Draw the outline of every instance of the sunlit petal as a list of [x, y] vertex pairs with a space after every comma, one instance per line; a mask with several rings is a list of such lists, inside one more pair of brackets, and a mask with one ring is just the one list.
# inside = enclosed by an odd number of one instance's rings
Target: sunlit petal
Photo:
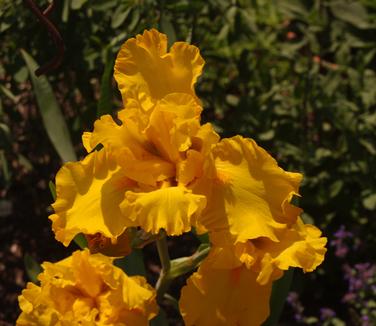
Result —
[[271, 283], [263, 286], [256, 282], [257, 274], [243, 267], [232, 269], [216, 269], [208, 267], [203, 263], [199, 270], [188, 279], [186, 286], [182, 289], [180, 303], [180, 309], [186, 326], [218, 326], [222, 325], [231, 326], [259, 326], [269, 316], [269, 300], [271, 292]]
[[115, 71], [114, 75], [123, 98], [124, 103], [134, 98], [138, 98], [138, 93], [146, 93], [153, 99], [158, 100], [170, 93], [184, 93], [189, 94], [197, 99], [194, 90], [194, 85], [198, 77], [201, 73], [204, 62], [197, 48], [184, 42], [176, 42], [171, 48], [170, 52], [167, 52], [167, 36], [153, 29], [126, 41], [121, 48], [115, 63]]
[[169, 187], [145, 193], [139, 193], [128, 191], [125, 195], [125, 199], [121, 204], [121, 211], [137, 225], [142, 227], [147, 232], [158, 233], [159, 229], [164, 229], [168, 235], [179, 235], [191, 229], [191, 220], [195, 215], [200, 214], [206, 204], [206, 200], [204, 196], [192, 194], [190, 191], [181, 187]]
[[87, 234], [94, 234], [99, 233], [115, 241], [118, 236], [123, 233], [124, 229], [131, 224], [129, 219], [121, 213], [119, 206], [124, 197], [125, 192], [134, 185], [121, 171], [115, 160], [103, 149], [89, 154], [83, 161], [65, 164], [58, 172], [56, 178], [56, 182], [57, 200], [51, 205], [54, 209], [55, 213], [49, 217], [53, 222], [52, 227], [55, 233], [56, 239], [68, 245], [75, 235], [81, 232]]
[[212, 181], [211, 191], [208, 195], [208, 205], [200, 222], [208, 229], [213, 231], [227, 229], [236, 237], [236, 241], [242, 242], [259, 237], [266, 237], [277, 242], [276, 230], [281, 229], [295, 222], [297, 217], [302, 210], [288, 203], [293, 193], [297, 195], [301, 174], [287, 172], [280, 168], [272, 157], [252, 140], [237, 136], [229, 139], [224, 139], [214, 147], [213, 151], [216, 173], [215, 177]]

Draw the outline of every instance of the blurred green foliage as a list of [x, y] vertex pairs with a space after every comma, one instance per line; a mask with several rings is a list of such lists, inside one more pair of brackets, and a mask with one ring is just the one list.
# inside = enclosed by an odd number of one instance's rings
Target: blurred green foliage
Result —
[[[122, 42], [147, 28], [156, 27], [167, 33], [170, 41], [185, 40], [199, 46], [206, 63], [203, 75], [196, 87], [205, 109], [204, 120], [213, 122], [223, 137], [239, 134], [256, 139], [260, 144], [271, 152], [284, 168], [304, 173], [304, 179], [299, 204], [305, 211], [303, 218], [320, 226], [328, 237], [343, 224], [354, 232], [364, 244], [356, 259], [375, 260], [376, 176], [376, 2], [372, 0], [347, 1], [343, 0], [232, 0], [168, 0], [63, 0], [50, 16], [63, 36], [66, 51], [63, 64], [48, 76], [63, 110], [75, 145], [79, 143], [81, 132], [90, 129], [97, 115], [121, 108], [121, 101], [110, 75], [115, 56]], [[11, 168], [4, 159], [12, 150], [11, 122], [15, 123], [22, 118], [15, 109], [28, 79], [28, 72], [19, 50], [24, 47], [40, 64], [49, 61], [55, 54], [55, 49], [46, 31], [20, 1], [1, 0], [0, 5], [0, 138], [1, 185], [10, 185], [12, 176]], [[315, 308], [330, 282], [340, 282], [336, 273], [340, 273], [335, 257], [329, 254], [328, 259], [320, 273], [321, 287], [315, 283], [315, 294], [309, 300], [316, 300]], [[47, 1], [38, 1], [40, 7], [47, 6]], [[21, 153], [18, 159], [25, 163], [25, 158]], [[79, 154], [83, 148], [76, 146], [76, 150]], [[337, 299], [331, 295], [328, 301]], [[347, 311], [340, 311], [346, 317]], [[352, 315], [361, 313], [352, 311]]]

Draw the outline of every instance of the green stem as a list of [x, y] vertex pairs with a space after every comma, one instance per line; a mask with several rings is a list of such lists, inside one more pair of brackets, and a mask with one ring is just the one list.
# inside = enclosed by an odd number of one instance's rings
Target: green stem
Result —
[[159, 303], [163, 299], [164, 295], [167, 291], [171, 282], [170, 274], [171, 264], [170, 258], [169, 256], [167, 243], [165, 231], [161, 230], [159, 239], [156, 240], [157, 248], [161, 263], [162, 267], [159, 278], [156, 285], [157, 295], [157, 300]]

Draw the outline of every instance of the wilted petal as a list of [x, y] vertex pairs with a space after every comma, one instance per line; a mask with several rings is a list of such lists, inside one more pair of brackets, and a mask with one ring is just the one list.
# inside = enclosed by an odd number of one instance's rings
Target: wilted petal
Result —
[[131, 242], [129, 233], [127, 228], [115, 241], [111, 241], [111, 239], [104, 236], [100, 233], [93, 234], [85, 234], [89, 249], [92, 254], [99, 253], [103, 254], [110, 257], [123, 257], [128, 255], [131, 251]]
[[136, 193], [130, 191], [126, 192], [124, 201], [121, 204], [121, 209], [124, 215], [128, 216], [137, 226], [141, 226], [146, 232], [150, 232], [156, 234], [160, 229], [164, 229], [168, 235], [179, 235], [191, 229], [191, 220], [202, 211], [206, 204], [206, 200], [204, 196], [192, 194], [190, 191], [182, 187], [168, 187], [145, 193]]
[[188, 280], [186, 286], [182, 289], [180, 303], [180, 309], [186, 326], [218, 326], [222, 325], [231, 326], [259, 326], [269, 316], [269, 300], [271, 292], [271, 283], [263, 286], [256, 282], [257, 274], [252, 271], [242, 267], [234, 269], [218, 269], [207, 267], [205, 261], [197, 272], [192, 275]]

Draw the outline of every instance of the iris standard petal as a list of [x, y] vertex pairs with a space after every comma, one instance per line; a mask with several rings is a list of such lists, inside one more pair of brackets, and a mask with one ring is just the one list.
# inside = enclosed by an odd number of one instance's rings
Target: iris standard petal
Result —
[[192, 143], [191, 138], [196, 135], [200, 127], [199, 116], [200, 118], [201, 107], [196, 104], [191, 96], [186, 94], [169, 94], [160, 101], [156, 106], [150, 116], [149, 124], [145, 130], [145, 134], [158, 152], [161, 157], [168, 161], [176, 163], [180, 161], [184, 158], [183, 152], [187, 151], [191, 147]]
[[201, 73], [204, 61], [200, 55], [198, 48], [183, 42], [177, 42], [171, 47], [170, 52], [167, 52], [167, 36], [153, 29], [126, 41], [122, 46], [115, 62], [114, 75], [125, 103], [135, 98], [139, 98], [138, 94], [145, 93], [155, 100], [159, 100], [170, 93], [184, 93], [192, 95], [199, 102], [194, 91], [194, 85], [198, 77]]

